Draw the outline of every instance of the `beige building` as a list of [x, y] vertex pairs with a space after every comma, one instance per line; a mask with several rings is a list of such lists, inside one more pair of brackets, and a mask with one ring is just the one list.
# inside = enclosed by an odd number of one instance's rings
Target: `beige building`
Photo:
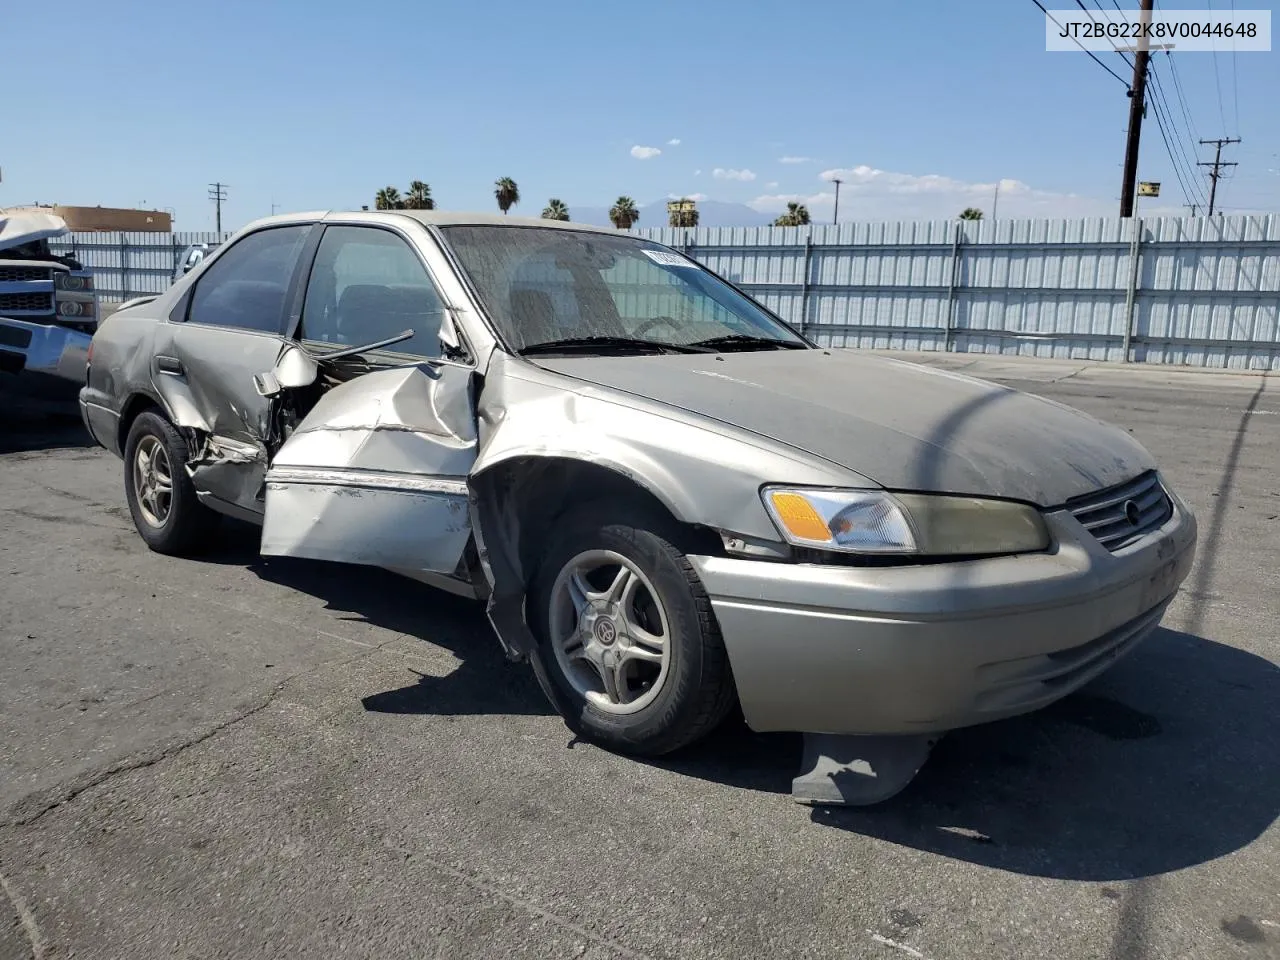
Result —
[[25, 212], [51, 214], [62, 218], [73, 232], [102, 231], [172, 232], [172, 215], [163, 211], [103, 207], [67, 206], [54, 204], [47, 206], [12, 207], [5, 209], [8, 214]]

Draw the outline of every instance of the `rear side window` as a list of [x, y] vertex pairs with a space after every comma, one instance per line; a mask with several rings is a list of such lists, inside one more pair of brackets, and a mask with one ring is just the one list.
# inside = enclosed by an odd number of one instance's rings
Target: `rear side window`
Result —
[[350, 347], [390, 338], [406, 330], [414, 331], [414, 337], [388, 347], [387, 351], [421, 357], [439, 357], [439, 336], [444, 310], [443, 303], [418, 255], [404, 238], [388, 230], [350, 226], [326, 226], [310, 275], [303, 310], [300, 336], [305, 340]]
[[199, 279], [192, 294], [188, 322], [277, 334], [283, 331], [285, 308], [289, 285], [310, 225], [299, 225], [266, 229], [243, 237], [214, 262]]

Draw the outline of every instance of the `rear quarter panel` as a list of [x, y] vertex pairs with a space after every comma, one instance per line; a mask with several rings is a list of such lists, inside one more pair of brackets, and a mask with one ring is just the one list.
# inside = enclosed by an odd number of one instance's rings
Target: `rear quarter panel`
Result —
[[156, 389], [151, 372], [157, 331], [162, 322], [147, 313], [145, 306], [136, 309], [119, 311], [101, 323], [93, 339], [93, 351], [86, 385], [81, 394], [86, 421], [95, 439], [102, 445], [118, 455], [122, 454], [118, 432], [119, 419], [129, 401], [140, 394], [147, 397], [167, 410], [167, 405]]

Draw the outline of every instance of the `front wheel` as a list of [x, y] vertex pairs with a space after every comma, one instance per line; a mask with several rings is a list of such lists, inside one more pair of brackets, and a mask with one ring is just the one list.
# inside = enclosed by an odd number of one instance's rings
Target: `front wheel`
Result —
[[532, 660], [539, 683], [574, 732], [612, 748], [643, 755], [665, 754], [704, 736], [720, 722], [733, 704], [734, 688], [724, 645], [705, 590], [688, 559], [661, 533], [664, 523], [598, 506], [567, 518], [547, 549], [533, 585], [530, 616], [538, 642]]

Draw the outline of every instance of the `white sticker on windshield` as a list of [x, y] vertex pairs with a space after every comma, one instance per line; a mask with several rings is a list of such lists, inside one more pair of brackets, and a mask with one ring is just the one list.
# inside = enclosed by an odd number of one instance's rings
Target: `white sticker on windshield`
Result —
[[660, 265], [677, 267], [694, 268], [698, 267], [696, 263], [678, 254], [670, 252], [646, 249], [642, 251], [652, 260]]

